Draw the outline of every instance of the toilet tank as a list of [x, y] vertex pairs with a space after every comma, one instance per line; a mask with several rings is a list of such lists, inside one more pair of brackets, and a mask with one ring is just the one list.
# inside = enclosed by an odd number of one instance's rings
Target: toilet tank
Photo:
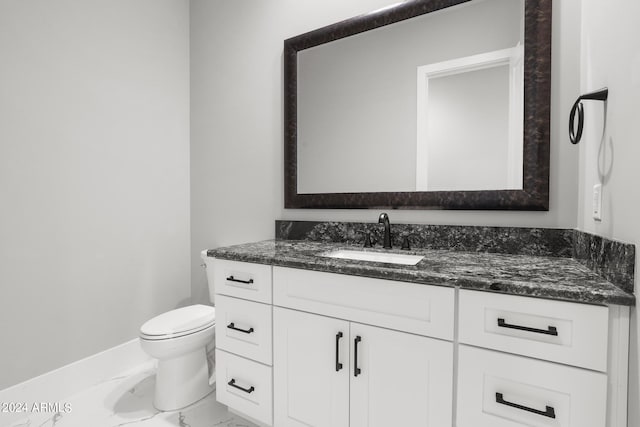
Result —
[[209, 292], [210, 297], [209, 298], [212, 305], [215, 305], [215, 301], [214, 278], [214, 270], [213, 266], [214, 258], [207, 256], [207, 249], [201, 251], [201, 257], [204, 262]]

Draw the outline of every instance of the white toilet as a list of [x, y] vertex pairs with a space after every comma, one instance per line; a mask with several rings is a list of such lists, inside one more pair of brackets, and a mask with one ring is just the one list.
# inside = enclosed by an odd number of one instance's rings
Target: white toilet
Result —
[[[159, 315], [144, 323], [140, 329], [140, 342], [144, 351], [158, 360], [155, 391], [153, 403], [158, 410], [169, 411], [183, 408], [201, 399], [211, 392], [215, 386], [214, 380], [211, 385], [207, 357], [207, 346], [213, 343], [215, 326], [215, 307], [197, 304], [177, 309]], [[209, 282], [213, 303], [212, 281]]]

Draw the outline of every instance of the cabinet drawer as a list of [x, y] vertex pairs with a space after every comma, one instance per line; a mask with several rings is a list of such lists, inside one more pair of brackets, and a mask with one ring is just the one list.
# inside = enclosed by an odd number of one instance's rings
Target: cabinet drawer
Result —
[[459, 296], [459, 342], [572, 365], [606, 372], [607, 368], [608, 320], [608, 307], [598, 306], [465, 290], [461, 290]]
[[449, 340], [453, 340], [454, 308], [455, 289], [451, 288], [416, 284], [305, 270], [301, 270], [282, 267], [274, 267], [274, 305], [280, 306], [407, 332]]
[[264, 304], [220, 295], [216, 299], [216, 347], [221, 349], [268, 365], [272, 365], [272, 306]]
[[220, 350], [216, 349], [216, 399], [220, 402], [235, 410], [267, 425], [272, 425], [272, 368]]
[[459, 351], [457, 417], [459, 427], [514, 427], [518, 426], [545, 427], [603, 427], [606, 423], [607, 379], [605, 374], [573, 367], [461, 345]]
[[271, 293], [272, 288], [271, 281], [271, 266], [267, 265], [225, 260], [215, 259], [213, 263], [214, 285], [216, 295], [217, 294], [232, 296], [259, 302], [270, 304], [272, 300]]

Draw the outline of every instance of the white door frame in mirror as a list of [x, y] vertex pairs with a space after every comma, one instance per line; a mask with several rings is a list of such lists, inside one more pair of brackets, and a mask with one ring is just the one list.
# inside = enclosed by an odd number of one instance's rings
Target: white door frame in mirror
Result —
[[416, 157], [416, 191], [428, 191], [433, 190], [428, 187], [428, 120], [427, 116], [429, 83], [430, 79], [501, 66], [509, 65], [509, 92], [508, 158], [507, 189], [523, 189], [523, 130], [524, 108], [523, 104], [524, 82], [524, 47], [520, 44], [513, 47], [421, 66], [417, 67], [417, 134]]

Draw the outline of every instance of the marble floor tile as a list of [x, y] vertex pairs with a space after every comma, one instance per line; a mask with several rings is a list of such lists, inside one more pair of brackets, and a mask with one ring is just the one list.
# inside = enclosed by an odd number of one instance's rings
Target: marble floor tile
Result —
[[[61, 406], [67, 404], [68, 411], [63, 410], [56, 412], [31, 412], [27, 418], [8, 425], [7, 427], [166, 427], [256, 427], [255, 425], [229, 412], [226, 407], [216, 401], [214, 392], [190, 406], [179, 411], [161, 412], [153, 407], [152, 400], [155, 383], [155, 368], [153, 363], [148, 363], [131, 371], [96, 385], [61, 402]], [[0, 427], [4, 425], [0, 415]]]

